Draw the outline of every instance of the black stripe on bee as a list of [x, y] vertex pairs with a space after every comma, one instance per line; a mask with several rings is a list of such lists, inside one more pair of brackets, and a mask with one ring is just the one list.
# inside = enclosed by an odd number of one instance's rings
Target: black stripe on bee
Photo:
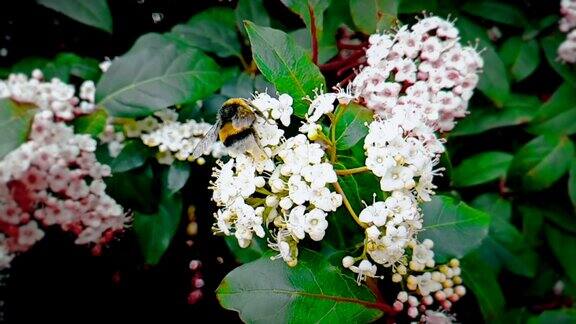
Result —
[[238, 133], [227, 136], [223, 143], [224, 145], [228, 147], [233, 145], [238, 142], [241, 141], [249, 136], [254, 134], [253, 130], [250, 128], [246, 128], [248, 129], [243, 130]]

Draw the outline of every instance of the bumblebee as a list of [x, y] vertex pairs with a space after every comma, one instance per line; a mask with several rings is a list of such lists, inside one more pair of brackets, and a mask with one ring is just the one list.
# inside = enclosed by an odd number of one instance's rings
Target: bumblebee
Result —
[[224, 102], [218, 112], [217, 120], [214, 126], [208, 131], [197, 145], [192, 153], [192, 160], [196, 159], [202, 155], [211, 145], [217, 141], [221, 142], [227, 147], [239, 153], [247, 153], [257, 160], [263, 160], [267, 158], [267, 155], [262, 148], [259, 142], [256, 130], [253, 127], [256, 120], [257, 116], [262, 114], [247, 100], [242, 98], [231, 98]]

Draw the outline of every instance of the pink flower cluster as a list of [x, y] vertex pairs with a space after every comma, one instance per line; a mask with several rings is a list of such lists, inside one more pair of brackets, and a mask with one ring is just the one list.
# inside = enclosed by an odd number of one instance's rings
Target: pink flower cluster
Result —
[[562, 0], [560, 12], [562, 17], [559, 23], [559, 28], [562, 32], [567, 33], [567, 37], [565, 41], [559, 46], [558, 51], [559, 58], [563, 61], [569, 63], [576, 63], [576, 0]]
[[8, 266], [15, 253], [28, 250], [32, 245], [43, 237], [44, 233], [38, 224], [45, 226], [58, 225], [64, 230], [76, 234], [76, 244], [94, 244], [93, 252], [98, 253], [102, 244], [109, 242], [115, 233], [123, 229], [127, 219], [122, 207], [106, 194], [103, 178], [110, 175], [110, 168], [98, 162], [95, 157], [96, 141], [89, 136], [74, 134], [73, 128], [55, 120], [55, 113], [49, 110], [43, 110], [35, 115], [28, 141], [7, 155], [0, 162], [0, 268]]
[[0, 79], [0, 98], [10, 98], [17, 102], [33, 104], [44, 110], [50, 110], [58, 120], [70, 121], [78, 115], [88, 114], [94, 111], [95, 107], [94, 103], [95, 97], [95, 86], [93, 81], [86, 81], [81, 85], [80, 90], [79, 97], [75, 96], [75, 87], [65, 83], [55, 77], [49, 82], [43, 82], [43, 73], [39, 70], [34, 70], [30, 79], [25, 74], [10, 74], [6, 81]]
[[427, 124], [436, 130], [450, 131], [455, 125], [454, 119], [464, 117], [467, 112], [468, 103], [479, 80], [479, 74], [484, 62], [474, 47], [462, 46], [459, 42], [459, 31], [451, 22], [435, 16], [424, 18], [410, 28], [406, 26], [401, 27], [394, 35], [380, 34], [371, 35], [369, 39], [370, 45], [366, 52], [368, 65], [357, 75], [352, 84], [353, 93], [369, 108], [373, 109], [383, 117], [387, 118], [393, 115], [393, 110], [400, 106], [413, 111]]

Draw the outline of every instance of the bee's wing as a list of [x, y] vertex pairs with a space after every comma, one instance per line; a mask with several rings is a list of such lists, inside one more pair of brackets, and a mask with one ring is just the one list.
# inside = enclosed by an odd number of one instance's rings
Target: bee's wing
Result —
[[215, 125], [214, 125], [209, 129], [201, 140], [196, 146], [193, 151], [191, 155], [191, 159], [194, 160], [198, 158], [205, 152], [206, 152], [209, 147], [217, 141], [218, 135], [218, 131], [221, 125], [220, 121], [217, 121]]
[[261, 161], [269, 158], [267, 154], [263, 149], [256, 135], [253, 131], [250, 135], [236, 144], [236, 148], [239, 152], [248, 153], [257, 161]]
[[233, 116], [232, 119], [232, 123], [235, 129], [245, 129], [251, 126], [254, 122], [256, 118], [255, 113], [250, 110], [247, 108], [241, 107], [238, 112], [238, 113]]

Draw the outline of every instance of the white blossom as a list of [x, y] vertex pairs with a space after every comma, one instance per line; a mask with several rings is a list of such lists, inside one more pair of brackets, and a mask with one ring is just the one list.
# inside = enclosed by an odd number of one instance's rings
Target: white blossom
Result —
[[375, 110], [379, 115], [386, 117], [393, 115], [393, 111], [407, 105], [409, 109], [419, 112], [413, 117], [434, 128], [443, 131], [450, 131], [454, 126], [454, 119], [463, 117], [466, 113], [469, 98], [478, 81], [477, 76], [483, 65], [482, 60], [474, 48], [461, 46], [458, 42], [459, 33], [452, 23], [437, 17], [426, 17], [411, 27], [403, 26], [393, 35], [370, 35], [370, 46], [366, 51], [368, 64], [352, 82], [354, 97], [360, 98], [368, 108]]

